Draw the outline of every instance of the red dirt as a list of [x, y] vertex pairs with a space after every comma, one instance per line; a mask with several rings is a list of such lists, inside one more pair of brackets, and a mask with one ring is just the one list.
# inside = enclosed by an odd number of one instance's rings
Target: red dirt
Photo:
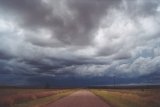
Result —
[[46, 106], [44, 107], [111, 107], [95, 95], [89, 91], [85, 90], [81, 90], [76, 92], [75, 92], [69, 96], [68, 96], [57, 101], [53, 103], [49, 104]]

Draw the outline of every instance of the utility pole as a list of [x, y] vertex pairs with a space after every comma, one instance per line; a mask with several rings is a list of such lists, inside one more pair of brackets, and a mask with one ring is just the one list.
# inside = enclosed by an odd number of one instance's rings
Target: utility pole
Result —
[[116, 86], [116, 76], [114, 74], [113, 80], [114, 84], [114, 89]]
[[47, 81], [45, 84], [45, 88], [48, 89], [50, 88], [50, 85]]

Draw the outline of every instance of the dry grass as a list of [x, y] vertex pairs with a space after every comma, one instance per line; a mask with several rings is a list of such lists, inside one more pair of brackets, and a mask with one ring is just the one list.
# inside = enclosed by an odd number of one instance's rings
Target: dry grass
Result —
[[115, 107], [160, 107], [160, 101], [159, 103], [160, 95], [159, 90], [143, 90], [145, 91], [139, 90], [92, 90], [96, 95], [101, 97], [104, 100], [111, 105]]
[[27, 102], [25, 102], [18, 104], [16, 104], [12, 107], [44, 107], [48, 104], [52, 103], [57, 100], [70, 94], [75, 91], [71, 90], [66, 90], [61, 92], [60, 92], [52, 96], [48, 96], [48, 97], [41, 98]]
[[67, 91], [65, 90], [56, 90], [40, 89], [0, 89], [0, 107], [11, 107], [17, 104], [27, 103], [25, 102], [27, 102], [36, 100], [51, 96], [61, 93], [63, 93]]

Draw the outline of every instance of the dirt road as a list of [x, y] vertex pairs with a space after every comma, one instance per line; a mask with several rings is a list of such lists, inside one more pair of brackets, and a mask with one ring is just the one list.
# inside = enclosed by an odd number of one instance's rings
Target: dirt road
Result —
[[75, 92], [69, 96], [68, 96], [57, 101], [53, 103], [46, 106], [47, 107], [111, 107], [99, 98], [89, 91], [85, 90], [81, 90], [76, 92]]

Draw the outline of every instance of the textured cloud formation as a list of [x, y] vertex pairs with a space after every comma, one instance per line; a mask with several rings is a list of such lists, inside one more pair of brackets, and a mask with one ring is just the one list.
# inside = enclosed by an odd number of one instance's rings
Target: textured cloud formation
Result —
[[72, 0], [29, 0], [0, 0], [0, 74], [31, 76], [32, 75], [58, 77], [67, 76], [82, 77], [116, 76], [129, 78], [132, 77], [137, 77], [151, 74], [159, 72], [160, 66], [160, 0], [153, 0], [149, 1], [143, 0]]

